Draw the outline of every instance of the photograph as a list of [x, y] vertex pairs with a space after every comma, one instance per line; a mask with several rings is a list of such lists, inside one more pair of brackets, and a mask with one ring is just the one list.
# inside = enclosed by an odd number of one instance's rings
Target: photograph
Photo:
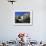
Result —
[[15, 24], [25, 25], [30, 24], [32, 24], [32, 12], [28, 11], [24, 12], [26, 11], [23, 11], [19, 12], [15, 12]]

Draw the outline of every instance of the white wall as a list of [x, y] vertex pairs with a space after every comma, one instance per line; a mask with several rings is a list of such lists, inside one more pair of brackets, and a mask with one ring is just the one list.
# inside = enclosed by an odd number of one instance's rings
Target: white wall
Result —
[[[10, 39], [14, 40], [17, 36], [18, 33], [21, 32], [25, 32], [29, 34], [31, 34], [31, 38], [34, 40], [41, 41], [39, 40], [44, 40], [42, 41], [46, 40], [46, 0], [17, 0], [16, 3], [13, 4], [13, 5], [6, 0], [0, 0], [0, 40], [12, 40]], [[14, 18], [15, 14], [14, 16], [16, 10], [33, 10], [33, 25], [31, 26], [15, 26], [14, 23]]]

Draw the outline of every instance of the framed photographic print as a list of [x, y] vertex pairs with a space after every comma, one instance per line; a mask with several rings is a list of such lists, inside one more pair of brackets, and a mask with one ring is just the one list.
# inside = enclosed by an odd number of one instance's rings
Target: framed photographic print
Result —
[[15, 25], [32, 25], [32, 11], [16, 11], [15, 14]]

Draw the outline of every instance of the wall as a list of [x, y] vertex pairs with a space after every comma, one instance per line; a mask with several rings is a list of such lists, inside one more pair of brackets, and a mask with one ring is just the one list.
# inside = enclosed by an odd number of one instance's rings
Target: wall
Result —
[[[16, 38], [18, 33], [21, 32], [25, 32], [31, 35], [31, 38], [34, 40], [40, 41], [41, 40], [45, 41], [46, 39], [46, 1], [44, 0], [17, 0], [15, 4], [14, 2], [13, 6], [11, 3], [6, 0], [0, 0], [0, 40], [12, 40], [10, 39], [15, 40], [15, 38]], [[15, 15], [14, 14], [16, 10], [33, 10], [33, 25], [31, 26], [15, 26], [14, 23], [14, 19]]]

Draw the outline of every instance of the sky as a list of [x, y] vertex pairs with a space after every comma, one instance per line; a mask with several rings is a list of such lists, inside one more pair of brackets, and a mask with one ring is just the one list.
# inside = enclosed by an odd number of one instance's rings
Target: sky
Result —
[[28, 14], [30, 14], [30, 12], [15, 12], [16, 17], [17, 16], [21, 16], [27, 13]]

